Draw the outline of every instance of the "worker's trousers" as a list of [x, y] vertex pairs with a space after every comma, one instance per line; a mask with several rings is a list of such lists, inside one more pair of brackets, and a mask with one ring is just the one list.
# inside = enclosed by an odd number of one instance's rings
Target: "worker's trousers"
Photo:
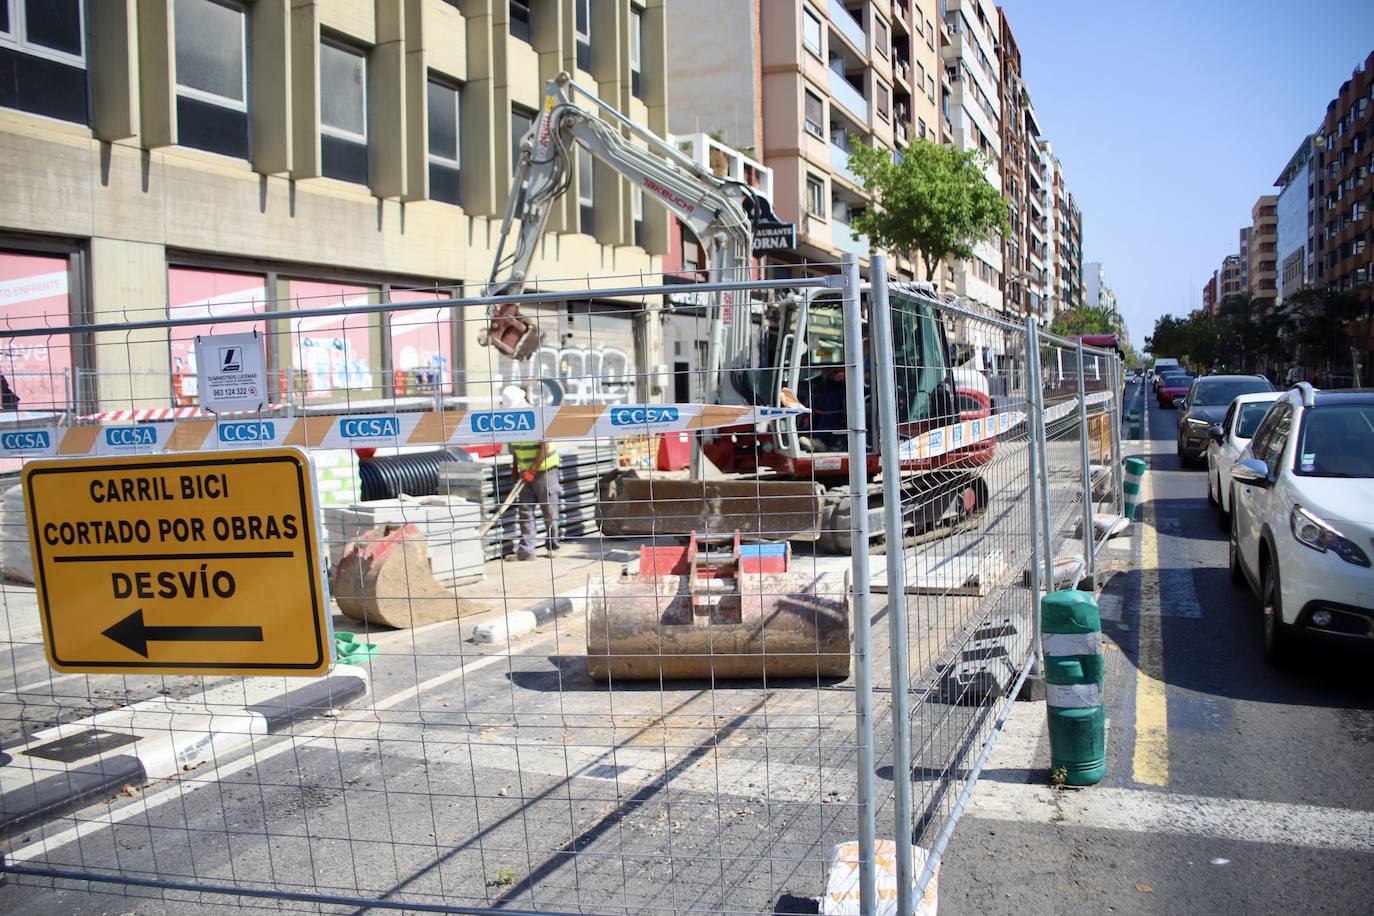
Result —
[[536, 518], [536, 505], [542, 512], [546, 530], [546, 544], [551, 551], [558, 549], [559, 541], [561, 487], [559, 469], [555, 467], [545, 472], [536, 473], [533, 482], [523, 488], [518, 499], [520, 509], [521, 539], [518, 554], [523, 557], [535, 556], [538, 544]]

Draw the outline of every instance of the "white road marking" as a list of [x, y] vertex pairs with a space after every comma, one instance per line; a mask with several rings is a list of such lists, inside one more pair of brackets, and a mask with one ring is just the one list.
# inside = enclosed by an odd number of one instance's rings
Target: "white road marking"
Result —
[[[325, 743], [374, 726], [375, 720], [368, 717], [369, 713], [395, 707], [427, 690], [433, 689], [499, 662], [511, 663], [512, 655], [494, 654], [476, 659], [450, 671], [395, 693], [368, 706], [346, 711], [340, 718], [333, 720], [338, 726], [327, 735], [282, 736], [280, 742], [263, 750], [253, 749], [241, 758], [207, 772], [204, 777], [188, 776], [162, 789], [143, 796], [140, 804], [131, 804], [99, 815], [10, 853], [11, 861], [26, 861], [43, 858], [52, 850], [134, 817], [142, 815], [169, 802], [178, 800], [196, 791], [218, 783], [222, 779], [263, 764], [288, 752], [320, 742]], [[540, 643], [553, 641], [555, 634], [551, 633], [542, 639], [529, 643], [530, 648]]]
[[1215, 798], [1142, 790], [1098, 787], [1080, 791], [1057, 790], [1045, 785], [981, 782], [965, 816], [994, 820], [1143, 833], [1161, 833], [1290, 846], [1374, 853], [1374, 812], [1257, 800]]

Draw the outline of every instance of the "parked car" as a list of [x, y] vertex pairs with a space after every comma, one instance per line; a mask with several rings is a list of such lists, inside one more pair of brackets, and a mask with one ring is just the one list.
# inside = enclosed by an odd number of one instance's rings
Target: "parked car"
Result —
[[1174, 407], [1176, 400], [1181, 401], [1186, 395], [1194, 380], [1192, 375], [1182, 372], [1169, 372], [1160, 376], [1157, 391], [1157, 400], [1160, 407]]
[[1278, 392], [1270, 391], [1241, 395], [1232, 402], [1220, 423], [1211, 428], [1206, 453], [1208, 476], [1208, 501], [1219, 508], [1219, 524], [1224, 530], [1229, 527], [1231, 484], [1231, 468], [1244, 451], [1270, 405], [1282, 395]]
[[1320, 391], [1302, 382], [1279, 398], [1266, 413], [1241, 459], [1232, 467], [1230, 570], [1233, 581], [1248, 584], [1259, 595], [1263, 610], [1265, 655], [1274, 663], [1283, 662], [1299, 634], [1321, 634], [1374, 647], [1374, 568], [1369, 557], [1374, 550], [1374, 389]]
[[1180, 405], [1183, 412], [1178, 423], [1177, 454], [1183, 465], [1199, 463], [1207, 450], [1212, 428], [1220, 422], [1232, 401], [1239, 395], [1273, 391], [1272, 383], [1260, 376], [1238, 375], [1217, 375], [1197, 378]]

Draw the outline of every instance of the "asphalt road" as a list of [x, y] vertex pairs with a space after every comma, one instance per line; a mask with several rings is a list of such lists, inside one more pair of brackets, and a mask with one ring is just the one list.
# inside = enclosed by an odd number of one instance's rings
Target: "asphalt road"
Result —
[[1116, 575], [1102, 597], [1107, 654], [1109, 705], [1108, 777], [1100, 787], [1055, 792], [1045, 788], [1049, 755], [1037, 704], [1017, 713], [948, 849], [941, 878], [941, 914], [1204, 913], [1368, 913], [1374, 896], [1374, 683], [1368, 656], [1310, 650], [1289, 670], [1275, 670], [1263, 661], [1257, 599], [1228, 581], [1226, 541], [1205, 498], [1205, 471], [1181, 468], [1175, 454], [1177, 415], [1149, 402], [1149, 449], [1127, 440], [1124, 454], [1149, 451], [1152, 497], [1143, 517], [1154, 533], [1137, 537], [1135, 567]]

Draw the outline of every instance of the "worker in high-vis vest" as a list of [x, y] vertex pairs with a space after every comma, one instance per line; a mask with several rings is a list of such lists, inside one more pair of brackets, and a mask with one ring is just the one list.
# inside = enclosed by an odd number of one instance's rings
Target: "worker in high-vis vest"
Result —
[[[534, 560], [537, 548], [536, 506], [542, 513], [546, 528], [546, 546], [551, 553], [559, 550], [559, 506], [561, 495], [558, 452], [551, 442], [544, 441], [511, 443], [509, 447], [513, 458], [512, 469], [513, 476], [524, 484], [517, 500], [520, 507], [521, 523], [521, 540], [515, 556], [517, 560]], [[530, 404], [523, 389], [515, 384], [502, 389], [502, 399], [506, 409], [529, 408]]]

